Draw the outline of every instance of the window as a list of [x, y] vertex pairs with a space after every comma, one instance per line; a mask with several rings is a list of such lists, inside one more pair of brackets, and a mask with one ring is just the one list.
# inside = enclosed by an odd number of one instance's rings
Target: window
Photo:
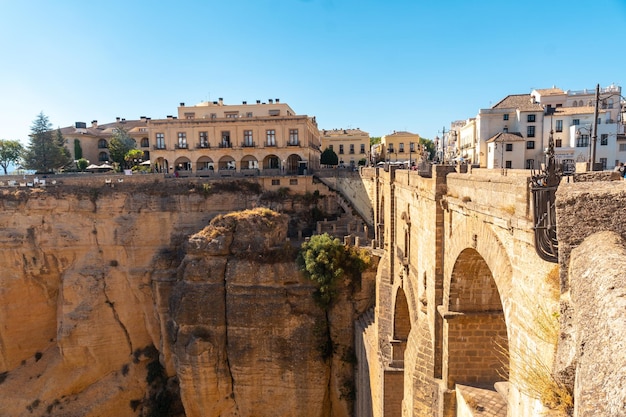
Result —
[[394, 153], [393, 143], [390, 143], [388, 146], [388, 153]]
[[98, 147], [99, 149], [103, 149], [108, 147], [107, 142], [105, 139], [100, 139], [98, 142]]
[[225, 112], [225, 117], [228, 118], [237, 118], [239, 114], [238, 112]]
[[512, 161], [508, 160], [506, 161], [505, 162], [505, 168], [510, 169], [512, 168]]
[[289, 182], [290, 185], [298, 185], [298, 179], [290, 179]]
[[526, 144], [526, 149], [535, 149], [535, 141], [527, 141]]
[[619, 144], [619, 152], [626, 152], [626, 144], [625, 144], [621, 143], [623, 144]]
[[578, 107], [578, 102], [575, 100], [573, 103], [573, 107]]
[[187, 147], [187, 143], [186, 132], [178, 132], [178, 140], [177, 147], [180, 149], [186, 149]]
[[509, 119], [509, 114], [503, 114], [503, 119], [504, 121], [508, 121]]
[[589, 135], [581, 135], [576, 138], [576, 147], [588, 147], [589, 145]]
[[216, 119], [217, 116], [216, 113], [211, 113], [210, 116], [211, 119]]
[[253, 113], [251, 112], [247, 112], [246, 115], [246, 117], [253, 117]]
[[165, 149], [165, 144], [164, 133], [156, 133], [156, 149]]
[[527, 126], [527, 137], [535, 137], [535, 126]]
[[98, 160], [101, 162], [107, 162], [109, 159], [108, 154], [105, 152], [100, 152], [98, 156]]
[[221, 133], [221, 137], [220, 148], [229, 148], [231, 147], [230, 138], [230, 132], [228, 131], [222, 131]]
[[404, 153], [404, 143], [399, 143], [399, 148], [398, 152], [400, 153]]
[[561, 140], [560, 138], [555, 140], [555, 147], [559, 147], [558, 148], [562, 147], [562, 138]]
[[266, 146], [276, 146], [276, 135], [275, 130], [271, 129], [270, 130], [266, 130]]
[[339, 154], [344, 154], [344, 146], [345, 145], [341, 144], [339, 146]]
[[140, 144], [140, 146], [145, 148], [149, 147], [149, 139], [147, 138], [142, 138]]
[[608, 134], [601, 134], [601, 136], [600, 145], [604, 146], [608, 145]]
[[299, 134], [298, 129], [290, 129], [289, 132], [289, 145], [298, 145], [299, 143]]
[[331, 144], [327, 147], [331, 150], [333, 150], [333, 145]]
[[576, 126], [580, 125], [580, 120], [578, 119], [573, 119], [572, 122], [572, 124]]
[[505, 146], [505, 150], [508, 152], [513, 151], [513, 144], [509, 143], [506, 143]]
[[536, 121], [536, 119], [535, 114], [531, 114], [527, 115], [527, 122], [531, 122], [531, 123]]
[[246, 147], [252, 147], [254, 146], [253, 137], [253, 131], [251, 130], [244, 130], [244, 141], [243, 146]]
[[602, 165], [602, 170], [606, 170], [607, 168], [607, 158], [600, 158], [600, 162]]
[[601, 124], [602, 123], [602, 119], [600, 118], [597, 119], [597, 124]]
[[508, 133], [508, 128], [506, 125], [503, 129], [504, 134], [505, 133]]
[[414, 147], [415, 143], [414, 142], [410, 142], [410, 152], [415, 152], [415, 145]]
[[208, 140], [208, 132], [199, 132], [199, 147], [202, 148], [207, 148], [209, 147]]
[[278, 179], [272, 179], [272, 185], [280, 185], [280, 180]]
[[349, 144], [350, 148], [349, 152], [350, 154], [354, 154], [355, 153], [354, 148], [354, 144], [350, 144], [350, 146]]
[[556, 120], [556, 124], [555, 129], [556, 132], [562, 132], [563, 130], [563, 120]]
[[614, 104], [614, 100], [612, 98], [608, 100], [608, 107], [609, 109], [613, 109]]
[[280, 110], [269, 110], [269, 116], [279, 116], [280, 114]]
[[532, 159], [528, 159], [527, 161], [526, 159], [525, 168], [528, 169], [534, 169], [534, 160]]
[[365, 144], [360, 144], [360, 154], [365, 154]]

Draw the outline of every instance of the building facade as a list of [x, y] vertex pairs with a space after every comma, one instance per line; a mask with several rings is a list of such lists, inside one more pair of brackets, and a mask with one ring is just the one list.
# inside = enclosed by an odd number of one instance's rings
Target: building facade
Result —
[[227, 105], [220, 99], [214, 102], [204, 102], [194, 106], [187, 106], [180, 102], [177, 117], [169, 116], [165, 119], [150, 121], [148, 128], [151, 145], [151, 163], [155, 171], [185, 175], [218, 175], [227, 176], [235, 172], [253, 175], [263, 172], [272, 175], [280, 173], [291, 174], [305, 174], [312, 169], [319, 169], [320, 149], [320, 135], [315, 118], [296, 114], [287, 104], [271, 99], [263, 103], [259, 100], [255, 104]]
[[363, 131], [358, 128], [356, 129], [343, 129], [321, 130], [321, 146], [322, 150], [330, 148], [337, 154], [340, 166], [344, 165], [354, 167], [361, 161], [365, 161], [366, 166], [370, 160], [370, 140], [369, 133]]
[[143, 150], [144, 154], [142, 160], [148, 161], [150, 158], [150, 143], [148, 131], [148, 124], [150, 119], [146, 117], [142, 117], [138, 120], [128, 120], [117, 117], [116, 122], [99, 125], [97, 120], [93, 120], [89, 126], [83, 122], [76, 122], [73, 126], [61, 128], [61, 133], [66, 140], [66, 145], [74, 160], [82, 158], [87, 159], [90, 163], [95, 164], [110, 163], [109, 144], [115, 130], [121, 128], [127, 131], [130, 136], [135, 140], [137, 149]]
[[[509, 95], [490, 108], [480, 110], [476, 118], [467, 119], [461, 126], [456, 123], [454, 139], [460, 138], [454, 151], [469, 163], [490, 168], [538, 169], [544, 161], [544, 155], [551, 133], [555, 144], [555, 155], [558, 162], [571, 165], [586, 162], [589, 167], [592, 156], [592, 146], [595, 138], [595, 162], [598, 168], [611, 169], [626, 158], [626, 137], [624, 133], [624, 103], [619, 86], [612, 85], [605, 88], [598, 88], [598, 98], [595, 90], [565, 91], [559, 88], [535, 89], [529, 94]], [[596, 104], [598, 117], [595, 122]]]
[[381, 158], [383, 162], [400, 163], [411, 165], [416, 161], [419, 156], [420, 149], [419, 142], [420, 138], [419, 134], [415, 134], [407, 131], [395, 131], [391, 134], [382, 136], [381, 141]]
[[144, 116], [139, 120], [127, 120], [118, 118], [116, 122], [100, 126], [94, 120], [90, 128], [78, 121], [75, 126], [61, 129], [75, 160], [78, 154], [94, 163], [110, 162], [108, 145], [116, 129], [122, 127], [135, 139], [137, 148], [145, 152], [141, 162], [151, 165], [151, 171], [184, 176], [231, 176], [237, 174], [246, 175], [304, 174], [319, 167], [321, 140], [315, 117], [297, 114], [286, 104], [277, 99], [271, 99], [266, 102], [258, 100], [255, 104], [227, 105], [221, 100], [213, 102], [204, 102], [194, 106], [186, 106], [181, 102], [176, 116], [171, 115], [163, 119], [153, 120]]

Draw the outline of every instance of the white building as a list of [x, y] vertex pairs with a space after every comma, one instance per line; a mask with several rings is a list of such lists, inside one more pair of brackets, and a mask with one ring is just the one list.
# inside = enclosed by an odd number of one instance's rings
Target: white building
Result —
[[595, 162], [605, 169], [611, 169], [621, 161], [626, 161], [626, 137], [624, 133], [623, 114], [626, 107], [621, 96], [621, 87], [613, 85], [599, 90], [597, 125], [593, 123], [596, 103], [595, 90], [565, 91], [558, 88], [537, 89], [528, 94], [509, 95], [489, 109], [481, 109], [476, 118], [468, 119], [462, 124], [455, 122], [457, 154], [469, 163], [489, 168], [502, 168], [525, 169], [539, 168], [545, 160], [544, 154], [552, 131], [555, 143], [555, 156], [559, 162], [587, 162], [591, 160], [591, 147], [594, 136], [596, 140]]

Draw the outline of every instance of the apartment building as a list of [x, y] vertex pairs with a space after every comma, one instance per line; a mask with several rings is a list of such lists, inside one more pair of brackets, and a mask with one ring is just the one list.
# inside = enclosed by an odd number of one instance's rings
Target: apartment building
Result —
[[74, 160], [82, 158], [89, 160], [93, 164], [99, 164], [111, 162], [109, 152], [109, 144], [115, 130], [121, 127], [126, 130], [131, 137], [135, 140], [138, 148], [144, 152], [144, 160], [150, 160], [150, 144], [148, 130], [148, 124], [150, 119], [146, 117], [142, 117], [138, 120], [128, 120], [117, 117], [116, 122], [99, 125], [97, 120], [93, 120], [89, 126], [84, 122], [76, 122], [74, 126], [66, 127], [60, 129], [62, 134], [66, 140], [66, 145]]
[[420, 135], [405, 131], [394, 131], [392, 134], [381, 136], [381, 159], [385, 162], [394, 162], [411, 164], [419, 157], [418, 153], [420, 149], [419, 143]]
[[590, 161], [592, 137], [596, 136], [596, 164], [604, 169], [612, 169], [618, 162], [626, 159], [626, 139], [623, 121], [624, 106], [621, 97], [621, 87], [613, 85], [599, 89], [597, 125], [593, 123], [596, 104], [595, 90], [565, 91], [559, 88], [535, 89], [529, 94], [519, 94], [509, 95], [488, 109], [480, 109], [476, 118], [470, 118], [460, 125], [456, 123], [455, 130], [459, 139], [456, 143], [458, 147], [454, 152], [470, 163], [489, 168], [503, 168], [528, 169], [539, 168], [545, 159], [545, 151], [552, 131], [555, 144], [555, 156], [558, 162], [573, 164]]
[[99, 126], [95, 120], [89, 128], [85, 123], [77, 122], [75, 126], [61, 129], [74, 158], [80, 148], [83, 157], [93, 162], [109, 162], [108, 145], [116, 128], [123, 127], [137, 143], [137, 148], [144, 151], [144, 164], [149, 160], [152, 171], [186, 176], [229, 176], [237, 174], [256, 175], [262, 172], [268, 175], [283, 174], [304, 174], [319, 167], [321, 148], [320, 135], [315, 118], [296, 114], [291, 107], [277, 99], [270, 99], [266, 102], [258, 101], [254, 104], [226, 105], [221, 97], [218, 101], [204, 102], [190, 107], [181, 102], [176, 116], [172, 115], [156, 120], [144, 117], [139, 120], [127, 120], [118, 118], [116, 122]]
[[342, 165], [354, 167], [363, 159], [366, 163], [370, 160], [370, 138], [368, 133], [358, 129], [343, 129], [321, 130], [321, 146], [322, 150], [330, 148], [337, 154], [340, 166]]
[[320, 135], [315, 118], [296, 114], [291, 107], [277, 99], [270, 99], [266, 102], [257, 101], [253, 104], [226, 105], [221, 98], [217, 101], [205, 102], [190, 107], [181, 102], [176, 116], [169, 116], [165, 119], [149, 121], [148, 129], [151, 142], [151, 163], [157, 172], [176, 172], [180, 175], [231, 175], [234, 171], [252, 175], [262, 172], [266, 174], [305, 174], [309, 170], [318, 168], [321, 151]]

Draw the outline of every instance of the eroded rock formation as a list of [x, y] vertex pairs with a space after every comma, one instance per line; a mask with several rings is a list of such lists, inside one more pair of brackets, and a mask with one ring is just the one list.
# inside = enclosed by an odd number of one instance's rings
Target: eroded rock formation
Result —
[[[198, 193], [168, 194], [161, 189], [157, 192], [70, 192], [0, 198], [0, 415], [23, 416], [125, 416], [148, 415], [157, 408], [170, 407], [170, 415], [347, 416], [351, 407], [349, 387], [353, 370], [350, 358], [353, 319], [373, 303], [374, 272], [367, 272], [357, 293], [346, 286], [328, 316], [313, 302], [311, 284], [300, 275], [285, 245], [290, 217], [265, 210], [215, 217], [219, 214], [259, 206], [259, 196], [246, 192], [224, 192], [215, 200]], [[324, 361], [319, 350], [322, 334], [317, 329], [330, 327], [336, 354]]]

